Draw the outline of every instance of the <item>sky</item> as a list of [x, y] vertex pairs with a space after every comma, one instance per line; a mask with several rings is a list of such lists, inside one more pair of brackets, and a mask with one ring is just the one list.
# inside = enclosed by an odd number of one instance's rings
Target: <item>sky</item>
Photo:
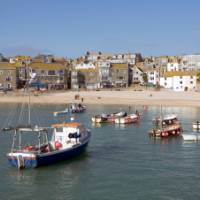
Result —
[[33, 56], [41, 53], [52, 54], [72, 58], [83, 55], [88, 51], [93, 52], [122, 53], [131, 52], [135, 53], [138, 52], [145, 56], [174, 55], [200, 53], [200, 0], [28, 0], [0, 0], [0, 52], [7, 56], [19, 55], [20, 54]]

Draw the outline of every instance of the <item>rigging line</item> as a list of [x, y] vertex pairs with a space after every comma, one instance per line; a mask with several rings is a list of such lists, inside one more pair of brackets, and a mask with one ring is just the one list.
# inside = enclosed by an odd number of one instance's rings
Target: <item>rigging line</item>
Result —
[[11, 125], [14, 118], [15, 117], [17, 117], [13, 114], [16, 113], [17, 107], [18, 106], [13, 106], [12, 104], [10, 111], [9, 109], [8, 115], [6, 119], [3, 124], [3, 127], [6, 127]]
[[[23, 115], [25, 112], [25, 103], [26, 105], [25, 101], [23, 101], [21, 107], [19, 116], [18, 120], [18, 124], [22, 121], [23, 117]], [[25, 89], [24, 91], [24, 98], [25, 96]]]
[[38, 125], [40, 126], [41, 125], [40, 120], [41, 122], [40, 118], [40, 115], [38, 114], [37, 113], [36, 109], [32, 108], [33, 113], [35, 117], [37, 124]]

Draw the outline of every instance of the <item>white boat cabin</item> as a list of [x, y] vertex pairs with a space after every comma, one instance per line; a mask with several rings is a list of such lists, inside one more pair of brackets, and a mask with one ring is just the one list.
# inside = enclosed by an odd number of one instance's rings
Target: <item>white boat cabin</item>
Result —
[[50, 142], [51, 146], [56, 150], [69, 148], [77, 144], [80, 144], [81, 139], [85, 134], [87, 132], [85, 128], [82, 124], [75, 122], [67, 122], [69, 123], [55, 124], [52, 125], [53, 129], [53, 133], [52, 138]]

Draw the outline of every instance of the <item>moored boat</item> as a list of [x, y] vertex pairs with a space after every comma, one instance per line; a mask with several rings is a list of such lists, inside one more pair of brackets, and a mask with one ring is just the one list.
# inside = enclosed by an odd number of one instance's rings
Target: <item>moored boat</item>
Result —
[[124, 124], [137, 123], [139, 120], [139, 115], [133, 113], [133, 114], [128, 115], [123, 117], [116, 118], [115, 121], [116, 124]]
[[163, 137], [178, 136], [182, 133], [182, 129], [181, 125], [178, 120], [177, 116], [174, 114], [169, 114], [171, 115], [167, 115], [162, 118], [163, 117], [157, 118], [158, 119], [154, 120], [155, 124], [155, 128], [152, 129], [149, 133], [150, 136], [153, 137]]
[[118, 112], [110, 114], [106, 114], [96, 115], [91, 118], [92, 122], [95, 123], [115, 123], [115, 119], [122, 117], [127, 116], [127, 113], [125, 112], [120, 111], [122, 112]]
[[96, 115], [91, 118], [92, 122], [95, 123], [107, 123], [108, 121], [108, 115], [106, 114], [102, 114], [100, 115]]
[[200, 141], [200, 134], [198, 133], [184, 133], [183, 135], [182, 133], [183, 140], [186, 141]]
[[54, 115], [55, 116], [67, 114], [69, 111], [69, 109], [67, 108], [62, 111], [56, 111], [53, 113]]
[[[49, 142], [47, 134], [48, 133], [47, 129], [38, 127], [22, 128], [15, 129], [14, 137], [12, 147], [11, 152], [7, 154], [9, 163], [13, 166], [19, 168], [19, 169], [24, 168], [33, 168], [38, 167], [43, 165], [47, 165], [57, 163], [55, 162], [66, 160], [78, 155], [85, 150], [86, 146], [87, 146], [91, 136], [90, 131], [85, 128], [82, 124], [75, 122], [67, 122], [69, 123], [54, 124], [52, 125], [53, 131], [52, 138]], [[22, 139], [22, 135], [27, 135], [28, 133], [37, 134], [38, 138], [38, 144], [25, 145], [21, 143]]]
[[78, 103], [74, 103], [70, 105], [69, 108], [70, 112], [73, 113], [81, 113], [85, 111], [86, 110], [86, 106], [81, 105], [83, 104]]
[[193, 129], [196, 130], [200, 130], [200, 121], [195, 121], [197, 122], [193, 122], [192, 125]]

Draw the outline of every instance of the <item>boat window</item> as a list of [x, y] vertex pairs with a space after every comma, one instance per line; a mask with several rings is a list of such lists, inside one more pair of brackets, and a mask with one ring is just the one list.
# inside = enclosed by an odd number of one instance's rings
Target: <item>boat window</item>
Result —
[[63, 132], [63, 128], [61, 126], [60, 128], [56, 128], [56, 132]]

